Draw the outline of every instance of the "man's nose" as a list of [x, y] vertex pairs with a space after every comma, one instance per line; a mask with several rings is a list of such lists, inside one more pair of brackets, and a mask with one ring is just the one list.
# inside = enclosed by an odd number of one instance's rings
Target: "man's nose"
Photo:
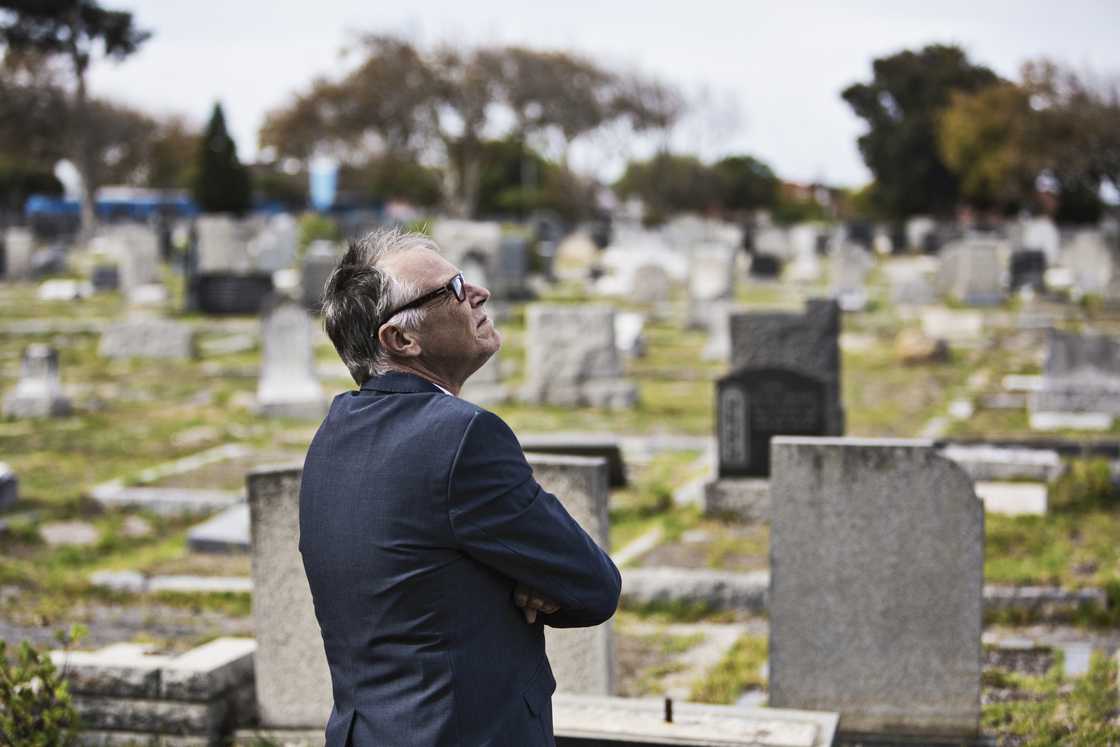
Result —
[[480, 285], [475, 285], [466, 281], [465, 285], [467, 290], [467, 297], [472, 306], [477, 306], [483, 303], [489, 299], [491, 295], [490, 291], [486, 288]]

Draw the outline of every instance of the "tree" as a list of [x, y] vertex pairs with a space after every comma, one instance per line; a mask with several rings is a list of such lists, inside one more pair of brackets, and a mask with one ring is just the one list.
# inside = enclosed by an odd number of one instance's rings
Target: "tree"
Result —
[[195, 157], [200, 148], [201, 134], [182, 117], [173, 116], [158, 123], [151, 137], [148, 152], [144, 182], [146, 186], [155, 188], [190, 190], [194, 179]]
[[227, 133], [223, 111], [220, 104], [215, 104], [209, 123], [200, 143], [197, 162], [198, 168], [193, 191], [195, 200], [203, 212], [226, 212], [241, 214], [247, 211], [251, 204], [251, 184], [248, 171], [238, 160], [235, 144]]
[[1037, 140], [1037, 125], [1028, 92], [1015, 84], [1001, 83], [973, 93], [953, 92], [950, 105], [941, 116], [938, 129], [939, 151], [945, 164], [959, 178], [961, 198], [975, 207], [1013, 213], [1030, 202], [1035, 192], [1035, 182], [1044, 165]]
[[82, 226], [88, 230], [95, 220], [94, 197], [97, 186], [94, 145], [85, 133], [91, 114], [86, 84], [86, 74], [91, 63], [98, 53], [103, 57], [121, 60], [136, 52], [151, 34], [134, 26], [132, 13], [103, 9], [96, 0], [0, 0], [0, 38], [12, 49], [18, 51], [35, 51], [48, 56], [60, 56], [68, 61], [75, 86], [71, 102], [74, 141], [73, 160], [83, 178], [85, 190], [82, 205]]
[[686, 211], [704, 212], [720, 206], [720, 185], [717, 175], [696, 157], [663, 152], [646, 161], [629, 163], [622, 177], [614, 185], [615, 190], [624, 197], [636, 196], [642, 200], [646, 210], [645, 223], [656, 224], [666, 220], [673, 212]]
[[712, 167], [719, 186], [719, 200], [723, 209], [730, 213], [740, 213], [761, 208], [771, 208], [777, 203], [779, 180], [770, 167], [765, 163], [747, 155], [726, 157], [715, 163]]
[[874, 175], [877, 186], [874, 194], [884, 212], [898, 218], [924, 212], [948, 213], [956, 207], [959, 191], [958, 179], [942, 161], [937, 142], [937, 123], [941, 112], [947, 108], [953, 91], [974, 92], [999, 82], [998, 76], [988, 68], [971, 63], [962, 49], [956, 46], [930, 45], [916, 52], [906, 51], [874, 60], [872, 82], [851, 85], [842, 92], [842, 97], [870, 129], [857, 140], [863, 159]]

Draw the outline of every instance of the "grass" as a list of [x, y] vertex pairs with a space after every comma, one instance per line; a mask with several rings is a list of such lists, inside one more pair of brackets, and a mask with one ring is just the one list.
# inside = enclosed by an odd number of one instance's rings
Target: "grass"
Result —
[[703, 641], [705, 637], [702, 633], [687, 635], [675, 635], [664, 632], [659, 632], [641, 636], [642, 644], [656, 651], [660, 661], [643, 669], [638, 676], [634, 694], [639, 696], [660, 694], [664, 692], [662, 681], [669, 675], [682, 671], [686, 667], [679, 657]]
[[664, 452], [654, 457], [649, 464], [633, 470], [629, 485], [612, 493], [610, 516], [610, 543], [613, 550], [617, 551], [656, 526], [662, 526], [663, 537], [677, 535], [698, 518], [695, 509], [674, 507], [672, 501], [674, 491], [691, 480], [700, 476], [700, 471], [696, 465], [697, 453], [690, 451], [678, 452]]
[[1060, 744], [1104, 747], [1120, 743], [1120, 724], [1115, 720], [1118, 699], [1116, 663], [1098, 652], [1093, 655], [1088, 674], [1069, 682], [1062, 677], [1061, 655], [1048, 673], [1040, 677], [1011, 673], [985, 673], [985, 685], [1007, 687], [1021, 693], [1022, 697], [1005, 702], [985, 704], [981, 713], [984, 730], [997, 732], [1000, 736], [1000, 743], [1036, 747]]
[[704, 678], [693, 686], [689, 699], [695, 702], [721, 704], [734, 704], [743, 692], [749, 689], [765, 688], [766, 679], [761, 674], [762, 666], [767, 662], [768, 646], [767, 638], [762, 636], [747, 634], [740, 637], [724, 657]]

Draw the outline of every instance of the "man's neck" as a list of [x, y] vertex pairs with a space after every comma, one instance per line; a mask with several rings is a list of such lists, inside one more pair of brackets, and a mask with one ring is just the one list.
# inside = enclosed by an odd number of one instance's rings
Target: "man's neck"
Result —
[[461, 389], [461, 383], [457, 383], [445, 375], [441, 375], [431, 370], [419, 362], [413, 365], [406, 365], [399, 362], [394, 362], [391, 366], [391, 370], [399, 372], [412, 374], [424, 379], [450, 394], [458, 396]]

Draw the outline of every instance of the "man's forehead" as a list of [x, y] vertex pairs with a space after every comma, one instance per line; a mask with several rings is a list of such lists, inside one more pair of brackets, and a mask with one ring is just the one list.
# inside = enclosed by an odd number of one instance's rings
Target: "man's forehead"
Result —
[[413, 247], [390, 255], [383, 260], [383, 266], [401, 280], [417, 282], [427, 280], [436, 280], [452, 275], [457, 271], [455, 267], [437, 252], [423, 247]]

